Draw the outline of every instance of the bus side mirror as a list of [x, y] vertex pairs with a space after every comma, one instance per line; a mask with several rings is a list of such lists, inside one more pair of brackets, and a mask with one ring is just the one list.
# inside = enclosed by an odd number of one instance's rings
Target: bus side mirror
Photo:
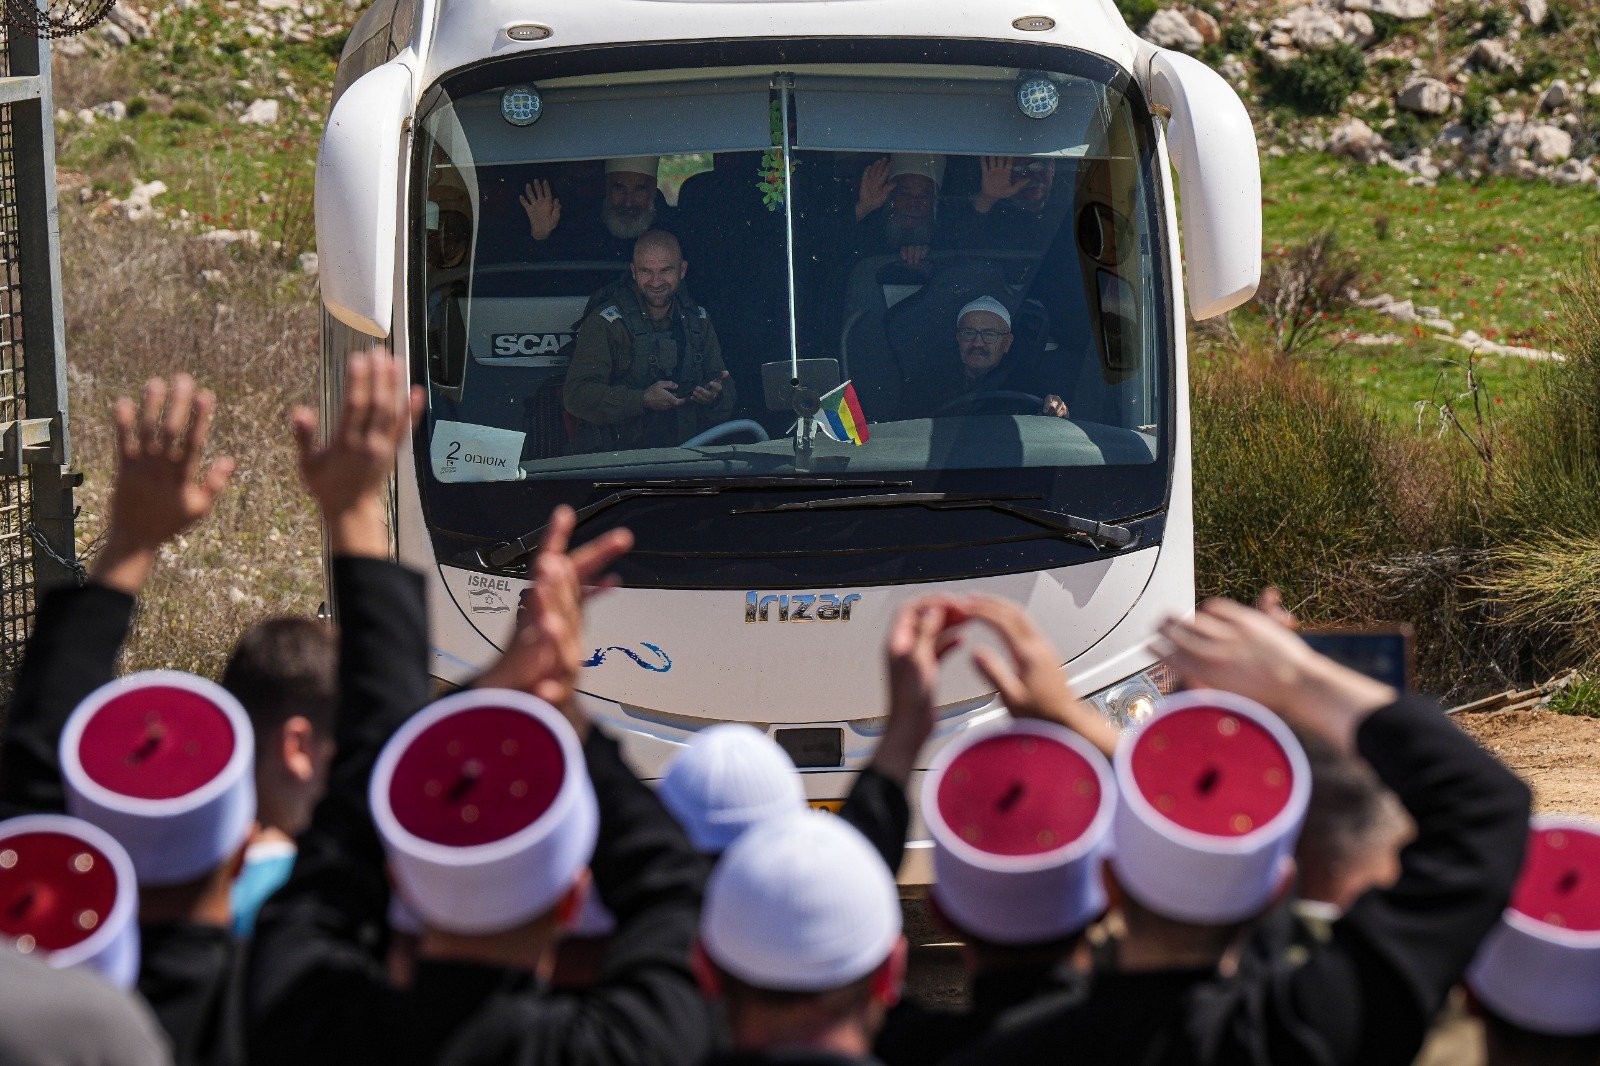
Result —
[[412, 73], [402, 62], [391, 61], [364, 74], [340, 96], [333, 109], [319, 147], [315, 191], [315, 217], [321, 293], [329, 312], [351, 329], [382, 339], [391, 332], [401, 171], [401, 140], [412, 103]]
[[1254, 293], [1261, 277], [1261, 201], [1259, 157], [1251, 119], [1236, 92], [1220, 75], [1198, 60], [1181, 53], [1158, 49], [1151, 58], [1149, 94], [1153, 106], [1168, 113], [1167, 134], [1169, 154], [1179, 177], [1185, 265], [1190, 312], [1197, 321], [1213, 317], [1245, 303]]

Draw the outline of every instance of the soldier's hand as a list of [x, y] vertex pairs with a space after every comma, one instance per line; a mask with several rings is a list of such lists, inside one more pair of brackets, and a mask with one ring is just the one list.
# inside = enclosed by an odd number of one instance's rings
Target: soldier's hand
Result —
[[647, 409], [655, 411], [665, 411], [672, 410], [683, 405], [686, 401], [677, 397], [673, 392], [677, 387], [677, 383], [669, 380], [662, 380], [654, 383], [645, 390], [643, 397], [643, 404]]
[[883, 157], [870, 164], [862, 174], [855, 212], [855, 216], [858, 221], [884, 206], [888, 199], [892, 186], [892, 181], [889, 175], [890, 161], [888, 157]]
[[697, 386], [691, 395], [690, 399], [697, 404], [708, 405], [715, 403], [720, 396], [723, 386], [723, 381], [729, 377], [729, 372], [724, 370], [714, 379], [703, 385]]
[[559, 224], [561, 215], [561, 205], [547, 181], [540, 180], [525, 185], [524, 193], [519, 196], [519, 200], [528, 218], [533, 239], [539, 241], [546, 240]]

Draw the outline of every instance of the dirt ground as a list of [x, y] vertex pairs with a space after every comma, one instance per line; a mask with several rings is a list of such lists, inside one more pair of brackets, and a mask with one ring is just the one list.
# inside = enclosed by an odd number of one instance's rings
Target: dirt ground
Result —
[[1536, 809], [1541, 812], [1558, 812], [1600, 817], [1600, 720], [1533, 710], [1456, 715], [1456, 721], [1471, 735], [1523, 777], [1534, 790]]

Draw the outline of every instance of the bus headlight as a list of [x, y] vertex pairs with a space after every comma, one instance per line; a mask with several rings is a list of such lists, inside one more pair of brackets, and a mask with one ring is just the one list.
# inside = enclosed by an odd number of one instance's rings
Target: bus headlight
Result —
[[1049, 77], [1035, 74], [1027, 74], [1018, 81], [1016, 96], [1019, 109], [1024, 116], [1035, 119], [1044, 119], [1054, 114], [1060, 105], [1060, 89]]
[[1161, 696], [1171, 692], [1174, 686], [1170, 670], [1163, 664], [1158, 663], [1147, 670], [1106, 687], [1088, 696], [1087, 701], [1093, 705], [1120, 729], [1129, 729], [1144, 721], [1153, 713]]
[[542, 114], [542, 100], [536, 87], [525, 85], [516, 85], [508, 88], [503, 92], [501, 104], [503, 118], [509, 123], [515, 126], [529, 126], [538, 120]]

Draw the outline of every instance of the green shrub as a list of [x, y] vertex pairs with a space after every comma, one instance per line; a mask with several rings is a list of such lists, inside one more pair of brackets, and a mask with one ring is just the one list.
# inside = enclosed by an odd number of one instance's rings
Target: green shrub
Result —
[[208, 124], [214, 119], [211, 111], [201, 104], [191, 101], [183, 101], [173, 104], [169, 117], [177, 121], [198, 124]]
[[1461, 120], [1470, 128], [1476, 130], [1487, 127], [1492, 121], [1493, 113], [1491, 105], [1493, 98], [1481, 85], [1471, 84], [1466, 90], [1462, 98]]
[[1408, 60], [1393, 56], [1377, 59], [1373, 64], [1373, 68], [1380, 76], [1392, 76], [1409, 74], [1412, 66]]
[[1362, 85], [1366, 71], [1363, 53], [1352, 45], [1342, 43], [1310, 52], [1273, 70], [1268, 80], [1269, 90], [1277, 101], [1303, 114], [1326, 115], [1337, 114], [1351, 94]]
[[1226, 52], [1243, 56], [1248, 55], [1257, 44], [1256, 34], [1243, 21], [1231, 21], [1222, 30], [1221, 43]]
[[144, 96], [133, 96], [126, 102], [126, 118], [135, 119], [149, 111], [149, 102]]
[[1395, 117], [1395, 122], [1390, 128], [1384, 131], [1384, 135], [1391, 145], [1405, 151], [1412, 151], [1431, 143], [1435, 134], [1435, 123], [1431, 123], [1415, 113], [1401, 110]]
[[1140, 30], [1160, 8], [1161, 4], [1156, 0], [1116, 0], [1116, 5], [1124, 20], [1131, 29]]
[[1600, 678], [1584, 675], [1578, 675], [1551, 696], [1549, 704], [1551, 710], [1563, 714], [1595, 718], [1600, 718]]
[[1547, 15], [1538, 28], [1548, 34], [1560, 33], [1571, 29], [1577, 21], [1577, 8], [1568, 0], [1553, 0], [1548, 6]]
[[1400, 30], [1403, 25], [1403, 21], [1396, 16], [1372, 11], [1369, 16], [1373, 24], [1375, 35], [1374, 44], [1382, 43], [1394, 37]]
[[1478, 24], [1474, 34], [1475, 38], [1499, 38], [1507, 34], [1514, 27], [1515, 20], [1511, 11], [1505, 7], [1491, 4], [1481, 12]]

